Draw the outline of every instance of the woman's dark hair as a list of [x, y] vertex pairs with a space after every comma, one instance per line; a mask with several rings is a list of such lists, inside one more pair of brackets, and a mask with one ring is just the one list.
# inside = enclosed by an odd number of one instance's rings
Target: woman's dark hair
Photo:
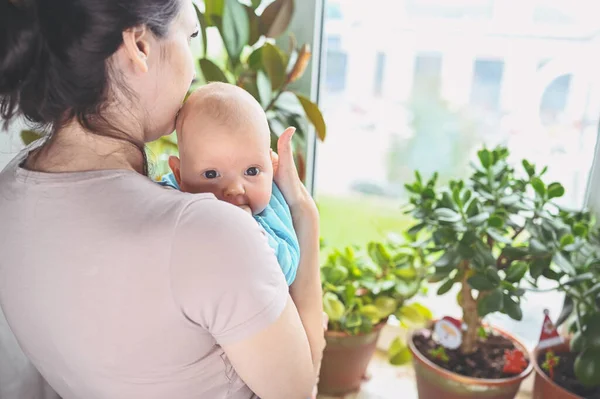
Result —
[[[122, 32], [128, 28], [145, 25], [158, 37], [163, 37], [180, 9], [180, 0], [0, 0], [0, 116], [7, 122], [17, 115], [24, 115], [29, 121], [53, 131], [74, 118], [91, 133], [108, 136], [127, 141], [141, 149], [144, 156], [144, 174], [147, 170], [143, 143], [139, 143], [110, 123], [103, 115], [107, 100], [110, 67], [107, 60], [122, 45]], [[114, 86], [119, 83], [116, 75], [109, 83]]]

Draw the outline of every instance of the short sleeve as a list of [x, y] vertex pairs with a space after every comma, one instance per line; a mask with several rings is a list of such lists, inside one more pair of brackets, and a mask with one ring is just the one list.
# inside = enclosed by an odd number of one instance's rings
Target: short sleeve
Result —
[[258, 223], [244, 211], [232, 205], [213, 199], [199, 199], [192, 202], [182, 212], [173, 235], [170, 275], [173, 294], [178, 305], [187, 318], [209, 332], [219, 344], [234, 342], [247, 338], [273, 323], [281, 314], [288, 299], [288, 287], [272, 250]]

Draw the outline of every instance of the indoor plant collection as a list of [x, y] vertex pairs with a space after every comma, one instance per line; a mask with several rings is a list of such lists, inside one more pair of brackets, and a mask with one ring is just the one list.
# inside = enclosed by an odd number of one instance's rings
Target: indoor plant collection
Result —
[[[410, 242], [389, 242], [371, 242], [364, 247], [349, 246], [343, 249], [336, 249], [331, 252], [321, 269], [323, 285], [323, 305], [329, 319], [328, 330], [326, 334], [327, 345], [324, 353], [319, 382], [319, 392], [331, 395], [341, 395], [359, 388], [370, 360], [375, 350], [377, 340], [381, 329], [391, 314], [406, 322], [423, 323], [431, 318], [430, 310], [417, 303], [406, 303], [420, 291], [424, 275], [424, 264], [420, 249], [412, 246]], [[394, 354], [396, 363], [402, 363], [411, 357], [406, 348], [400, 348]]]
[[[565, 194], [561, 183], [545, 183], [543, 179], [547, 169], [539, 168], [524, 159], [518, 169], [510, 166], [508, 149], [499, 147], [492, 150], [484, 148], [478, 152], [478, 162], [471, 165], [473, 173], [467, 179], [450, 182], [447, 188], [437, 188], [437, 175], [425, 181], [417, 171], [415, 182], [406, 186], [410, 196], [410, 212], [416, 223], [405, 233], [412, 241], [404, 246], [401, 253], [411, 254], [409, 264], [418, 265], [419, 282], [439, 283], [437, 295], [454, 294], [463, 311], [462, 321], [447, 317], [411, 331], [407, 340], [409, 351], [396, 341], [391, 349], [392, 363], [403, 364], [412, 356], [420, 399], [439, 398], [514, 398], [522, 380], [536, 367], [535, 398], [597, 398], [600, 384], [600, 237], [589, 213], [565, 211], [554, 201]], [[557, 326], [569, 318], [570, 344], [537, 350], [530, 356], [523, 344], [507, 333], [485, 323], [485, 315], [501, 312], [516, 320], [523, 319], [520, 303], [529, 290], [534, 290], [540, 278], [557, 281], [555, 290], [565, 293], [565, 304]], [[352, 321], [368, 318], [370, 311], [379, 316], [366, 324], [365, 332], [392, 313], [401, 319], [405, 314], [400, 310], [374, 311], [384, 300], [371, 297], [373, 291], [366, 291], [368, 299], [353, 307], [347, 305], [360, 295], [347, 295], [341, 280], [352, 278], [357, 287], [373, 288], [373, 280], [365, 284], [355, 277], [375, 279], [377, 287], [390, 289], [394, 284], [384, 282], [383, 273], [364, 272], [355, 276], [339, 268], [370, 268], [350, 249], [334, 252], [323, 266], [324, 306], [332, 320], [328, 326], [334, 331], [360, 336], [361, 328]], [[375, 259], [381, 259], [372, 242], [363, 252]], [[558, 396], [562, 388], [572, 389], [574, 393]], [[557, 377], [557, 370], [570, 378]], [[350, 367], [347, 360], [343, 367]]]

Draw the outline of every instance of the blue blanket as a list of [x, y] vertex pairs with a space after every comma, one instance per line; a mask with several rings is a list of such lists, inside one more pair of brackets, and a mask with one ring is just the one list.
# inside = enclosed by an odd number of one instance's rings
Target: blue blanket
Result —
[[[296, 276], [300, 258], [300, 250], [298, 240], [294, 229], [290, 210], [281, 192], [275, 183], [273, 183], [272, 195], [269, 203], [265, 210], [259, 214], [254, 216], [255, 220], [261, 225], [266, 232], [270, 246], [274, 249], [277, 259], [286, 279], [288, 285], [291, 285]], [[159, 184], [177, 189], [180, 189], [173, 174], [164, 175]]]

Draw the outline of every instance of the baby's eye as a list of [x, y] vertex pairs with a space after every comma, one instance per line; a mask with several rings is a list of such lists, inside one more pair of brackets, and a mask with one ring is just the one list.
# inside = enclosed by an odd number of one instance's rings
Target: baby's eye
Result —
[[245, 174], [249, 176], [255, 176], [259, 174], [260, 172], [259, 168], [255, 167], [251, 167], [246, 170]]
[[203, 171], [203, 176], [207, 179], [214, 179], [218, 177], [219, 177], [219, 175], [217, 171], [213, 170], [208, 170], [204, 172]]

